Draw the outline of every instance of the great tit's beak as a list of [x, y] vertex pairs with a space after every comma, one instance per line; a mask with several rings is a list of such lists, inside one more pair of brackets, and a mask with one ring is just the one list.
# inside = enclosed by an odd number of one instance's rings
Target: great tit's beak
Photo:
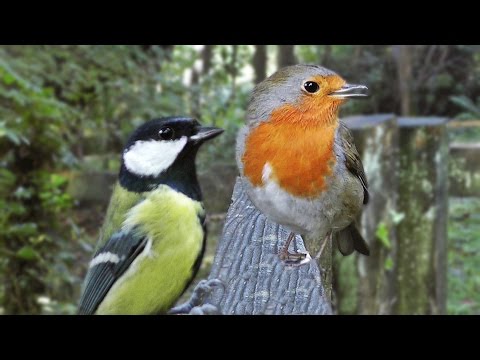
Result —
[[366, 97], [369, 95], [367, 87], [363, 85], [351, 84], [345, 84], [345, 85], [340, 88], [340, 89], [333, 92], [328, 95], [330, 96], [339, 99], [357, 98]]
[[197, 132], [196, 134], [190, 137], [190, 141], [194, 142], [195, 143], [202, 143], [206, 141], [214, 138], [224, 132], [224, 130], [220, 128], [215, 127], [199, 126], [196, 128]]

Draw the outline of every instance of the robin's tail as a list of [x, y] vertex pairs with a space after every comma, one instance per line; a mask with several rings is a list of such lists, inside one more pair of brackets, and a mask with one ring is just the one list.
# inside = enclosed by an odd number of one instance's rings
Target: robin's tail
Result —
[[364, 255], [370, 255], [370, 253], [368, 245], [356, 227], [355, 223], [351, 223], [348, 227], [344, 229], [337, 234], [337, 245], [340, 252], [345, 256], [352, 254], [354, 250], [355, 250]]

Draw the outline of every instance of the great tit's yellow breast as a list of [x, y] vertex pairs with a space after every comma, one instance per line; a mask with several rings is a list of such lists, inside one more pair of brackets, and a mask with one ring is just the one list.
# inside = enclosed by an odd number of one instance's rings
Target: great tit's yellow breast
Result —
[[96, 313], [137, 314], [146, 314], [167, 311], [181, 294], [192, 277], [194, 265], [202, 249], [204, 237], [204, 233], [199, 217], [205, 213], [202, 204], [166, 186], [161, 186], [147, 195], [145, 199], [129, 211], [123, 224], [124, 231], [137, 231], [147, 237], [148, 242], [144, 250], [133, 262], [125, 273], [113, 286], [99, 307]]

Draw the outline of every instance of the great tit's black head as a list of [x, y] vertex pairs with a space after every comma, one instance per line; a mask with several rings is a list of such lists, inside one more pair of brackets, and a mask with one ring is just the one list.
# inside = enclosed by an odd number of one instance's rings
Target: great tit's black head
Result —
[[157, 177], [166, 172], [174, 165], [181, 166], [192, 166], [191, 160], [195, 158], [196, 152], [202, 143], [217, 136], [224, 131], [218, 128], [202, 126], [196, 119], [185, 117], [167, 117], [149, 121], [135, 130], [128, 140], [122, 155], [122, 161], [123, 165], [128, 172], [138, 177]]

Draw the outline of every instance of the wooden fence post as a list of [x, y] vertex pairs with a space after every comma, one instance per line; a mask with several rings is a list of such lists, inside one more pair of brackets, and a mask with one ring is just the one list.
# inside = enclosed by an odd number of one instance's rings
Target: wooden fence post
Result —
[[[241, 180], [237, 179], [222, 235], [219, 242], [209, 278], [223, 280], [225, 288], [217, 287], [205, 301], [216, 306], [224, 314], [240, 314], [244, 315], [263, 314], [331, 314], [331, 308], [330, 301], [324, 289], [323, 278], [316, 263], [312, 261], [308, 264], [298, 267], [286, 267], [279, 259], [277, 254], [280, 246], [284, 244], [290, 232], [280, 226], [267, 220], [263, 214], [253, 205], [244, 191]], [[301, 238], [297, 236], [295, 240], [298, 251], [305, 251]]]
[[[395, 299], [394, 278], [395, 271], [394, 262], [396, 246], [395, 212], [397, 204], [398, 170], [398, 162], [396, 161], [398, 154], [398, 130], [395, 115], [391, 114], [381, 114], [368, 116], [354, 116], [343, 119], [347, 126], [351, 130], [365, 169], [369, 186], [370, 199], [369, 203], [364, 209], [361, 216], [361, 233], [369, 244], [371, 252], [369, 257], [357, 256], [357, 297], [356, 310], [357, 314], [388, 314], [392, 312], [392, 306]], [[346, 261], [341, 257], [338, 261]]]
[[446, 129], [446, 118], [399, 118], [398, 122], [399, 128], [400, 160], [398, 210], [405, 218], [397, 225], [397, 257], [396, 262], [397, 272], [395, 281], [398, 295], [394, 310], [398, 314], [444, 314], [446, 310], [446, 258], [448, 199], [448, 139]]
[[449, 192], [451, 196], [462, 196], [466, 197], [471, 196], [478, 196], [480, 193], [480, 143], [450, 143], [450, 158], [449, 181]]

